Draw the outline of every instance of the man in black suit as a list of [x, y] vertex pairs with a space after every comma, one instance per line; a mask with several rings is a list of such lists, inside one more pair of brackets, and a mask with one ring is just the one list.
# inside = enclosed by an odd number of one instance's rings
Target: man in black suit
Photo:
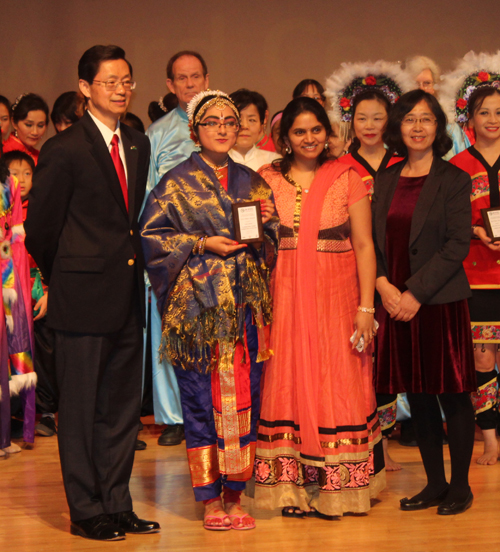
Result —
[[56, 367], [60, 398], [58, 438], [63, 479], [70, 511], [71, 533], [99, 540], [116, 540], [125, 538], [125, 533], [148, 533], [160, 530], [158, 523], [139, 519], [133, 512], [129, 488], [140, 409], [144, 297], [143, 260], [137, 219], [144, 198], [150, 153], [149, 139], [142, 134], [118, 122], [119, 118], [126, 110], [135, 84], [132, 80], [132, 68], [122, 49], [116, 46], [94, 46], [83, 54], [78, 67], [80, 89], [86, 99], [87, 111], [81, 120], [48, 141], [42, 149], [34, 178], [26, 224], [26, 245], [50, 287], [47, 321], [56, 333]]

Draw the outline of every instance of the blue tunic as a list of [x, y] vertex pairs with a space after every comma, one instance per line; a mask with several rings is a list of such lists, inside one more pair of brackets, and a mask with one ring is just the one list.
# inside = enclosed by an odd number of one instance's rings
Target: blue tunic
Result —
[[[151, 158], [145, 200], [164, 174], [190, 157], [191, 153], [198, 150], [190, 136], [187, 113], [180, 107], [178, 107], [150, 125], [146, 133], [151, 143]], [[161, 319], [157, 306], [155, 294], [151, 292], [151, 341], [152, 355], [153, 399], [155, 419], [156, 424], [182, 424], [183, 421], [178, 384], [172, 367], [168, 362], [159, 360], [158, 355], [161, 339]]]

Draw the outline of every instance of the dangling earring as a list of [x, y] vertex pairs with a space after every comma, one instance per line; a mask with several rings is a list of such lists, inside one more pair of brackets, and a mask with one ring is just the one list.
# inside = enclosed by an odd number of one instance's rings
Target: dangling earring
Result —
[[17, 139], [18, 135], [18, 132], [16, 128], [14, 131], [14, 135]]
[[327, 150], [328, 150], [329, 146], [328, 140], [326, 143], [325, 141], [325, 144], [324, 149]]
[[292, 152], [290, 145], [286, 145], [285, 150], [287, 154], [291, 154]]

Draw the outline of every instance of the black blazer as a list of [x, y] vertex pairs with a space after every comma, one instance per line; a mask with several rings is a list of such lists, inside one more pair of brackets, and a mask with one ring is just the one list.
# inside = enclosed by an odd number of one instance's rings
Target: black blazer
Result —
[[[439, 304], [457, 301], [471, 296], [469, 284], [462, 263], [469, 251], [471, 235], [471, 211], [470, 196], [472, 184], [470, 176], [466, 172], [439, 158], [435, 157], [417, 202], [412, 218], [409, 247], [411, 277], [404, 283], [420, 303], [431, 304]], [[385, 255], [386, 223], [388, 214], [400, 175], [406, 159], [378, 173], [375, 180], [372, 205], [374, 242], [377, 259], [377, 277], [389, 275]]]
[[137, 300], [137, 285], [142, 307], [144, 303], [143, 259], [138, 224], [138, 217], [144, 197], [148, 171], [150, 149], [149, 138], [125, 125], [120, 126], [127, 167], [129, 212], [127, 212], [118, 177], [108, 149], [102, 135], [87, 112], [82, 119], [63, 132], [48, 140], [42, 147], [29, 198], [27, 219], [25, 224], [27, 249], [32, 255], [49, 287], [47, 322], [54, 329], [89, 334], [114, 332], [120, 329], [130, 311], [133, 295]]

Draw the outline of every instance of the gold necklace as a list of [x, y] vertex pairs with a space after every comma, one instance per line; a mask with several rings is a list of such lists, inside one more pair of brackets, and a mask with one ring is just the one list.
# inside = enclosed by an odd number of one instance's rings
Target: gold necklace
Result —
[[309, 185], [309, 188], [305, 188], [299, 184], [291, 177], [290, 173], [287, 173], [284, 178], [291, 184], [305, 193], [309, 193], [310, 187]]
[[200, 155], [200, 156], [204, 161], [214, 172], [216, 176], [220, 181], [224, 178], [224, 174], [220, 171], [228, 166], [229, 158], [229, 156], [223, 164], [219, 165], [214, 164], [210, 162], [201, 154]]

